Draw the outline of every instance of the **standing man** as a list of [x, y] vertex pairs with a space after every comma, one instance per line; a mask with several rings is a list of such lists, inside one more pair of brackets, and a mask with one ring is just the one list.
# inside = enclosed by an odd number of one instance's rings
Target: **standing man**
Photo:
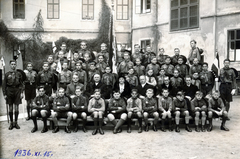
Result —
[[237, 86], [236, 81], [236, 76], [233, 70], [229, 67], [230, 63], [230, 61], [229, 59], [225, 59], [224, 62], [224, 66], [220, 71], [220, 83], [221, 81], [220, 88], [220, 95], [223, 100], [225, 103], [226, 107], [226, 111], [228, 112], [230, 108], [230, 102], [232, 102], [232, 95], [234, 95], [236, 91]]
[[191, 48], [189, 53], [188, 60], [191, 65], [193, 64], [194, 57], [195, 59], [196, 57], [201, 64], [201, 56], [197, 47], [196, 48], [196, 44], [197, 42], [195, 40], [191, 40], [190, 43]]
[[[23, 78], [21, 73], [16, 70], [16, 68], [17, 62], [14, 60], [10, 60], [10, 62], [9, 62], [11, 70], [5, 74], [2, 88], [4, 97], [6, 101], [6, 105], [7, 103], [9, 106], [9, 115], [11, 123], [10, 122], [9, 130], [11, 130], [15, 127], [16, 129], [20, 129], [19, 125], [17, 123], [19, 112], [19, 104], [21, 104], [21, 100], [23, 97], [23, 89], [24, 87], [23, 82]], [[16, 122], [13, 122], [13, 109], [14, 107], [15, 121]]]

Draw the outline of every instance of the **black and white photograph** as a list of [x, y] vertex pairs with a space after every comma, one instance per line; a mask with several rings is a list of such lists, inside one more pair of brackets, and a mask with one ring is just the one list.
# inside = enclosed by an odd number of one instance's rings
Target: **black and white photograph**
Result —
[[0, 0], [0, 153], [0, 159], [41, 159], [45, 158], [62, 159], [163, 159], [237, 159], [240, 155], [240, 114], [240, 0], [234, 0], [59, 0]]

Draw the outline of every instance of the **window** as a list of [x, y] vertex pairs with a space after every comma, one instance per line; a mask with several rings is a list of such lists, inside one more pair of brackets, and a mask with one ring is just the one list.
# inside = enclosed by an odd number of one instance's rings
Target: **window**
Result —
[[134, 12], [139, 13], [150, 13], [151, 11], [151, 0], [137, 0], [135, 1], [136, 3], [135, 7], [136, 11]]
[[198, 0], [171, 0], [171, 14], [170, 29], [171, 31], [182, 30], [186, 29], [197, 28], [199, 24], [199, 5]]
[[128, 7], [129, 3], [129, 0], [117, 0], [117, 19], [120, 20], [128, 20], [129, 11]]
[[228, 52], [227, 56], [230, 60], [231, 61], [240, 61], [240, 29], [236, 29], [238, 30], [229, 30], [228, 33], [228, 49], [227, 53]]
[[47, 18], [50, 19], [59, 19], [59, 0], [47, 0]]
[[141, 40], [141, 48], [144, 53], [146, 50], [146, 46], [150, 45], [149, 46], [151, 45], [151, 40]]
[[25, 19], [25, 4], [24, 0], [13, 0], [13, 18], [16, 19]]
[[22, 60], [25, 61], [25, 47], [24, 43], [20, 43], [22, 44], [15, 44], [13, 48], [13, 59], [15, 59], [15, 60], [20, 56], [22, 56]]
[[83, 0], [82, 3], [82, 19], [87, 20], [93, 20], [94, 18], [94, 0]]

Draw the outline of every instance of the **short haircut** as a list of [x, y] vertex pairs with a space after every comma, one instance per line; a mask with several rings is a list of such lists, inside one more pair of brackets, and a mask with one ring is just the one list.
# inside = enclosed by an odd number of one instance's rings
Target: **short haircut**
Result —
[[172, 60], [171, 59], [171, 57], [170, 56], [166, 56], [165, 60], [168, 59]]
[[196, 44], [197, 42], [195, 40], [191, 40], [190, 43], [193, 42]]
[[154, 92], [153, 88], [149, 88], [145, 91], [148, 92], [153, 93]]
[[40, 86], [39, 87], [38, 85], [37, 90], [44, 89], [45, 91], [45, 87], [42, 85]]
[[120, 93], [120, 90], [118, 89], [114, 89], [112, 94], [116, 93]]
[[213, 89], [212, 94], [215, 93], [219, 94], [220, 96], [220, 92], [218, 90], [214, 90]]
[[185, 81], [186, 79], [187, 78], [193, 79], [190, 77], [192, 76], [187, 75], [185, 77]]
[[206, 62], [205, 62], [201, 65], [204, 66], [202, 65], [207, 65], [208, 67], [208, 63]]
[[184, 94], [184, 92], [182, 91], [178, 91], [176, 95], [177, 96], [183, 96]]
[[138, 93], [138, 90], [134, 88], [134, 89], [131, 90], [131, 93], [135, 92]]
[[224, 62], [226, 62], [226, 61], [230, 62], [230, 59], [224, 59], [223, 63]]
[[204, 94], [200, 91], [198, 91], [194, 94], [197, 95], [202, 95]]
[[74, 91], [78, 90], [83, 91], [83, 87], [81, 86], [76, 86], [76, 90]]
[[164, 51], [164, 48], [159, 48], [159, 51], [162, 51], [160, 50]]
[[27, 67], [30, 63], [33, 67], [33, 63], [31, 62], [27, 62]]
[[48, 64], [46, 65], [50, 64], [47, 62], [43, 62], [43, 65]]
[[101, 90], [99, 89], [95, 89], [94, 92], [95, 94], [97, 92], [101, 93]]
[[155, 56], [151, 56], [151, 60], [158, 57]]
[[58, 91], [63, 90], [65, 91], [65, 88], [63, 87], [59, 87]]
[[174, 48], [174, 51], [178, 50], [179, 51], [181, 50], [178, 48]]
[[168, 91], [168, 92], [170, 91], [166, 88], [163, 88], [162, 90], [162, 94], [164, 91]]
[[15, 59], [14, 61], [13, 59], [9, 61], [9, 65], [10, 64], [13, 62], [17, 63]]
[[82, 65], [82, 63], [83, 62], [79, 61], [75, 63], [75, 66], [79, 64], [80, 65]]

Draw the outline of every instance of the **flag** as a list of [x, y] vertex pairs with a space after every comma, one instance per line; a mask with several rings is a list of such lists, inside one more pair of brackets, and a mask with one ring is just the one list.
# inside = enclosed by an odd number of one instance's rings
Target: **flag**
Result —
[[112, 73], [117, 73], [117, 45], [115, 31], [113, 21], [114, 14], [114, 10], [112, 7], [112, 13], [110, 17], [110, 43], [109, 58], [109, 65], [110, 65], [112, 69]]
[[57, 48], [54, 41], [53, 40], [52, 45], [53, 52], [55, 55], [55, 51], [57, 50]]
[[67, 59], [70, 60], [71, 60], [72, 56], [71, 50], [70, 49], [67, 55]]
[[1, 59], [2, 67], [5, 67], [5, 62], [3, 56]]
[[62, 72], [62, 68], [60, 60], [58, 60], [56, 71], [60, 73]]
[[212, 65], [211, 70], [215, 76], [216, 77], [218, 77], [220, 73], [220, 69], [219, 56], [218, 52], [216, 52], [216, 55]]
[[19, 47], [17, 51], [17, 59], [18, 57], [21, 53], [21, 49], [19, 44]]

